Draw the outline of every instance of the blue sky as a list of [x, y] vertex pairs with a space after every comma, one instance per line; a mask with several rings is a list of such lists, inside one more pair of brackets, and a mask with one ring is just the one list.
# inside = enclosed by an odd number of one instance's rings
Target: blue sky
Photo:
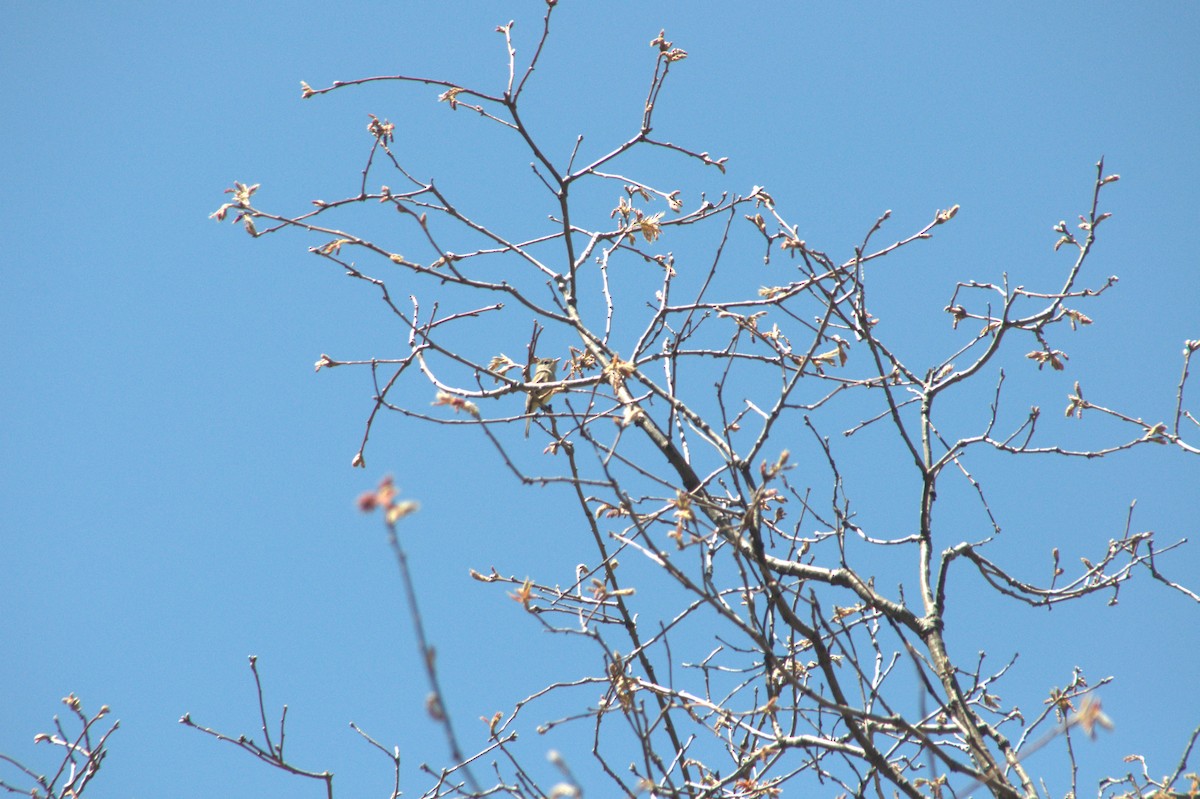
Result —
[[[0, 750], [36, 762], [31, 742], [72, 690], [91, 708], [107, 702], [123, 722], [95, 792], [115, 796], [293, 796], [306, 789], [176, 724], [183, 713], [234, 734], [256, 729], [246, 655], [258, 654], [272, 707], [288, 702], [297, 761], [336, 772], [342, 795], [387, 795], [388, 762], [349, 732], [349, 720], [403, 751], [408, 795], [426, 787], [415, 765], [445, 755], [420, 710], [426, 692], [380, 522], [355, 513], [353, 499], [388, 471], [424, 509], [404, 527], [460, 729], [530, 693], [556, 664], [529, 652], [554, 644], [499, 591], [468, 580], [468, 567], [566, 580], [580, 552], [530, 532], [524, 509], [532, 498], [473, 435], [387, 417], [375, 428], [365, 470], [350, 469], [371, 403], [366, 372], [312, 372], [317, 357], [394, 357], [404, 344], [374, 295], [311, 257], [301, 236], [256, 240], [208, 218], [234, 180], [260, 184], [263, 204], [284, 210], [352, 192], [368, 147], [367, 113], [396, 121], [399, 146], [415, 165], [501, 220], [542, 221], [526, 157], [465, 112], [451, 113], [433, 90], [381, 83], [302, 102], [299, 86], [381, 74], [418, 73], [498, 89], [505, 69], [497, 25], [515, 19], [519, 58], [535, 39], [541, 3], [410, 3], [327, 5], [301, 3], [240, 6], [9, 4], [0, 9], [0, 71], [5, 77], [0, 328], [9, 362], [0, 386], [0, 544]], [[894, 308], [929, 309], [895, 332], [917, 352], [945, 353], [943, 307], [957, 279], [1036, 281], [1057, 269], [1051, 226], [1085, 210], [1098, 157], [1123, 178], [1103, 199], [1112, 214], [1090, 267], [1091, 285], [1118, 274], [1120, 284], [1088, 308], [1096, 324], [1066, 342], [1072, 359], [1065, 375], [1043, 375], [1015, 360], [1032, 395], [1056, 414], [1075, 378], [1110, 405], [1150, 419], [1171, 413], [1183, 339], [1200, 337], [1200, 266], [1192, 240], [1200, 206], [1200, 16], [1196, 4], [1003, 4], [960, 10], [938, 5], [561, 2], [549, 51], [528, 92], [529, 120], [563, 157], [581, 132], [598, 148], [634, 130], [659, 28], [691, 55], [674, 70], [657, 114], [662, 137], [731, 159], [728, 176], [702, 175], [700, 184], [742, 192], [764, 184], [811, 244], [843, 259], [883, 209], [895, 212], [885, 234], [902, 237], [954, 202], [963, 209], [932, 243], [894, 259], [878, 285]], [[1085, 747], [1085, 780], [1127, 769], [1123, 755], [1145, 753], [1155, 774], [1175, 767], [1186, 734], [1200, 722], [1197, 607], [1144, 579], [1126, 588], [1114, 609], [1099, 600], [1047, 614], [995, 607], [984, 588], [964, 577], [963, 590], [979, 592], [978, 616], [952, 617], [964, 652], [1023, 653], [1006, 695], [1034, 716], [1039, 700], [1076, 665], [1118, 678], [1102, 695], [1118, 729]], [[1158, 448], [1094, 463], [979, 464], [1013, 491], [1000, 553], [1092, 552], [1118, 533], [1130, 500], [1139, 500], [1135, 525], [1168, 540], [1198, 537], [1200, 463]], [[1177, 577], [1200, 574], [1200, 548], [1192, 544], [1165, 563]], [[670, 159], [635, 163], [657, 176], [688, 168]], [[1033, 761], [1043, 765], [1063, 753], [1052, 744]], [[530, 753], [551, 745], [529, 732]]]

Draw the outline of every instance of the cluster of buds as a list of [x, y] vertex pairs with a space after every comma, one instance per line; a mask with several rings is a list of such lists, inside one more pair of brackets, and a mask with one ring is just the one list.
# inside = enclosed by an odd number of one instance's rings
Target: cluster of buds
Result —
[[390, 475], [384, 477], [375, 490], [366, 492], [359, 496], [357, 503], [359, 509], [366, 514], [382, 508], [388, 525], [393, 525], [402, 518], [415, 512], [419, 509], [419, 503], [413, 500], [406, 500], [402, 501], [398, 499], [398, 490], [394, 484], [393, 479]]

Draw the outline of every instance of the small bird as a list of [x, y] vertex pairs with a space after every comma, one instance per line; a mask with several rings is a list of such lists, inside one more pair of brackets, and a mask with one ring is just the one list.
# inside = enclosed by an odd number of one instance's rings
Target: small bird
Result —
[[[528, 438], [533, 413], [549, 404], [549, 400], [557, 391], [551, 387], [550, 389], [532, 389], [527, 395], [525, 409], [525, 413], [530, 415], [526, 422], [525, 437]], [[535, 360], [536, 366], [530, 382], [535, 383], [548, 383], [556, 381], [556, 371], [560, 358], [539, 358]]]

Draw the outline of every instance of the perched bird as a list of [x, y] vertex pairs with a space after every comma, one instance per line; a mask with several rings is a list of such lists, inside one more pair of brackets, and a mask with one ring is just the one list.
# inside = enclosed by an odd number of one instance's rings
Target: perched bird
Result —
[[[528, 438], [533, 413], [549, 404], [550, 398], [556, 393], [556, 389], [534, 389], [529, 391], [526, 398], [525, 413], [530, 415], [526, 422], [525, 437]], [[538, 358], [535, 362], [536, 366], [530, 382], [535, 383], [548, 383], [556, 381], [556, 371], [560, 358]]]

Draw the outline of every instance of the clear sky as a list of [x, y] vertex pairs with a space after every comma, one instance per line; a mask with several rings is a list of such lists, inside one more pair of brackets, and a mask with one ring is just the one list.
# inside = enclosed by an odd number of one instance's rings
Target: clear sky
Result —
[[[468, 567], [567, 581], [578, 553], [524, 521], [534, 489], [522, 489], [473, 434], [387, 417], [375, 428], [365, 470], [351, 469], [373, 393], [365, 371], [313, 372], [317, 357], [393, 357], [404, 347], [374, 294], [317, 262], [300, 236], [256, 240], [208, 218], [233, 180], [262, 184], [263, 205], [298, 211], [311, 199], [352, 193], [368, 146], [367, 113], [397, 122], [397, 140], [422, 171], [478, 198], [478, 207], [541, 221], [549, 208], [506, 208], [506, 180], [529, 180], [528, 158], [509, 148], [479, 149], [480, 120], [436, 102], [437, 90], [383, 83], [302, 102], [299, 84], [414, 72], [499, 89], [505, 76], [499, 25], [515, 18], [519, 58], [536, 38], [541, 2], [400, 3], [86, 4], [5, 3], [0, 9], [0, 175], [0, 335], [7, 358], [0, 395], [0, 751], [39, 763], [32, 741], [72, 691], [91, 709], [106, 702], [123, 722], [95, 789], [98, 796], [253, 797], [319, 795], [175, 723], [184, 712], [233, 734], [257, 729], [246, 655], [258, 654], [272, 708], [288, 702], [297, 761], [336, 772], [341, 796], [388, 795], [388, 762], [348, 730], [351, 720], [404, 753], [406, 794], [425, 789], [418, 762], [443, 763], [444, 750], [421, 710], [426, 691], [380, 520], [357, 514], [353, 499], [388, 471], [424, 509], [404, 526], [460, 729], [532, 692], [555, 663], [529, 654], [553, 643], [501, 591], [468, 580]], [[895, 211], [886, 233], [900, 238], [954, 202], [963, 210], [938, 239], [893, 266], [895, 302], [943, 307], [957, 279], [1036, 281], [1055, 268], [1052, 225], [1085, 210], [1098, 157], [1123, 178], [1105, 195], [1106, 222], [1088, 281], [1122, 280], [1087, 312], [1097, 323], [1070, 340], [1068, 372], [1044, 377], [1045, 407], [1057, 416], [1072, 380], [1138, 417], [1165, 418], [1172, 412], [1183, 339], [1200, 337], [1200, 265], [1194, 241], [1200, 203], [1200, 7], [1193, 3], [986, 4], [606, 3], [562, 0], [550, 49], [529, 90], [530, 119], [563, 156], [581, 132], [599, 147], [633, 131], [654, 53], [646, 45], [661, 29], [691, 56], [676, 66], [657, 114], [663, 138], [731, 159], [725, 187], [740, 193], [764, 184], [812, 245], [843, 259], [883, 209]], [[1034, 717], [1050, 686], [1067, 682], [1072, 666], [1118, 679], [1101, 694], [1118, 727], [1081, 753], [1088, 793], [1098, 775], [1126, 771], [1125, 754], [1145, 753], [1155, 774], [1174, 768], [1187, 733], [1200, 722], [1200, 608], [1144, 579], [1126, 588], [1116, 608], [1099, 599], [1049, 614], [1010, 609], [995, 617], [957, 618], [963, 652], [1024, 653], [1002, 693]], [[1026, 475], [1038, 484], [1006, 517], [1013, 549], [1043, 555], [1054, 545], [1085, 555], [1120, 533], [1130, 500], [1139, 500], [1134, 525], [1166, 541], [1199, 536], [1200, 461], [1158, 448], [1095, 463], [1040, 462]], [[1198, 583], [1200, 541], [1164, 562], [1169, 573]], [[572, 743], [528, 732], [529, 752]], [[944, 315], [913, 333], [945, 335]], [[1045, 765], [1063, 754], [1057, 743], [1035, 756]]]

